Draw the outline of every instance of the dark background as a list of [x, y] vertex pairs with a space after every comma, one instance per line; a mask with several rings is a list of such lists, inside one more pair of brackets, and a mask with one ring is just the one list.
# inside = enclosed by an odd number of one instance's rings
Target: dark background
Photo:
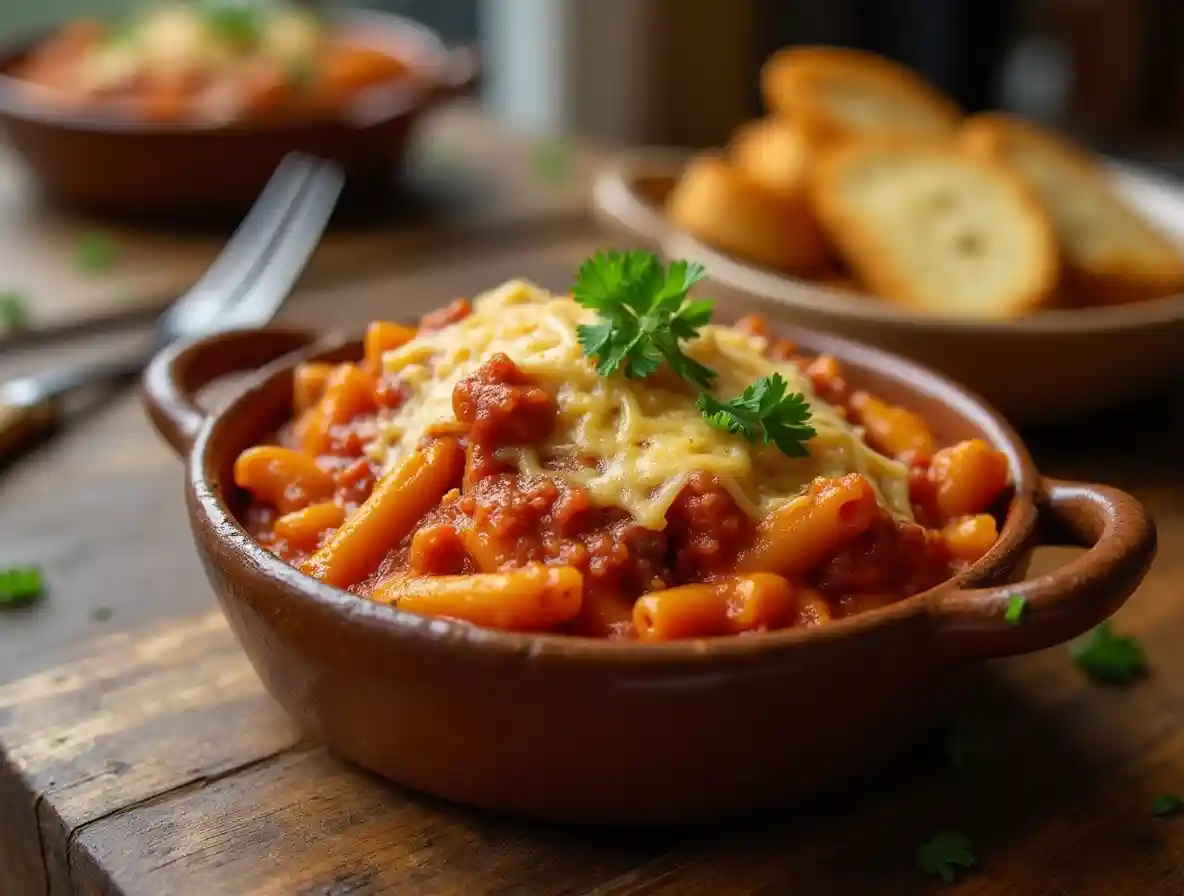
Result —
[[[911, 65], [951, 93], [968, 111], [1005, 107], [1073, 133], [1101, 149], [1184, 171], [1184, 0], [752, 0], [758, 8], [763, 55], [789, 43], [831, 43], [876, 50]], [[401, 12], [426, 22], [456, 42], [479, 42], [478, 0], [367, 0], [367, 4]], [[751, 114], [760, 109], [754, 71], [747, 101]], [[729, 6], [747, 0], [719, 0], [719, 15], [727, 15]], [[675, 11], [668, 28], [679, 28]]]

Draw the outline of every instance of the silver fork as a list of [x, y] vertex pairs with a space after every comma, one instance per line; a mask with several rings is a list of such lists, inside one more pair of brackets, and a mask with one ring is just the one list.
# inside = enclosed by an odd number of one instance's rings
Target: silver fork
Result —
[[59, 422], [63, 398], [80, 389], [123, 381], [139, 373], [159, 350], [175, 340], [194, 338], [224, 330], [262, 326], [274, 316], [307, 263], [331, 215], [344, 180], [337, 165], [295, 153], [284, 159], [219, 256], [198, 282], [159, 316], [148, 339], [118, 356], [56, 368], [0, 384], [0, 462]]

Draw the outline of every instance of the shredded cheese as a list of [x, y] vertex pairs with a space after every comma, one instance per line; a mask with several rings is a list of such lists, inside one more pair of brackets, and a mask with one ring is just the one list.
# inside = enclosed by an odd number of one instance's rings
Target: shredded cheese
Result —
[[79, 59], [78, 78], [83, 89], [91, 93], [132, 88], [143, 76], [174, 84], [214, 81], [229, 81], [264, 72], [268, 61], [288, 66], [301, 63], [312, 65], [325, 40], [324, 25], [304, 9], [260, 6], [261, 19], [256, 46], [246, 47], [211, 27], [198, 6], [173, 0], [153, 7], [132, 18], [124, 34], [100, 42]]
[[586, 488], [594, 504], [624, 508], [643, 527], [664, 529], [666, 513], [691, 474], [702, 471], [715, 477], [751, 517], [759, 518], [803, 493], [813, 479], [859, 472], [871, 483], [882, 506], [898, 518], [911, 519], [905, 466], [868, 448], [855, 428], [818, 396], [795, 364], [774, 362], [765, 355], [766, 340], [722, 326], [708, 325], [685, 351], [719, 372], [712, 392], [724, 399], [738, 395], [758, 377], [780, 372], [792, 391], [802, 392], [809, 402], [817, 435], [808, 442], [809, 458], [789, 458], [773, 446], [761, 447], [710, 426], [695, 406], [696, 391], [664, 370], [643, 381], [627, 379], [620, 371], [607, 378], [599, 376], [577, 340], [577, 325], [596, 321], [596, 314], [564, 296], [554, 296], [525, 282], [513, 281], [474, 300], [472, 315], [437, 332], [424, 333], [384, 356], [384, 370], [401, 381], [409, 397], [395, 414], [381, 423], [378, 437], [366, 449], [387, 471], [412, 452], [432, 424], [455, 420], [451, 399], [456, 385], [497, 352], [503, 353], [557, 399], [559, 414], [553, 434], [540, 444], [505, 447], [498, 455], [523, 474], [553, 477]]

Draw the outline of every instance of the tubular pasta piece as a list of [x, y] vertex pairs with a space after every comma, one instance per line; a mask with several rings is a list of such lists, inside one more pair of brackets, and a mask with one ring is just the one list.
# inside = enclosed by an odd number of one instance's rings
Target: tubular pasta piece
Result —
[[383, 369], [382, 360], [385, 353], [400, 347], [416, 336], [415, 328], [402, 324], [386, 321], [374, 321], [366, 330], [364, 341], [364, 365], [367, 372], [375, 379], [381, 376]]
[[324, 534], [339, 527], [344, 520], [345, 512], [343, 507], [331, 500], [310, 505], [279, 517], [274, 524], [274, 531], [276, 536], [283, 539], [294, 547], [307, 550], [315, 550]]
[[664, 641], [682, 638], [705, 637], [784, 626], [790, 622], [796, 608], [793, 589], [789, 582], [780, 576], [767, 573], [724, 578], [713, 582], [685, 585], [649, 593], [639, 598], [634, 607], [633, 622], [639, 638], [650, 641]]
[[727, 629], [727, 596], [711, 583], [697, 583], [648, 593], [639, 598], [634, 606], [633, 621], [639, 638], [648, 641], [663, 641], [683, 638], [706, 637], [725, 634]]
[[769, 573], [753, 573], [724, 581], [730, 582], [729, 607], [729, 629], [734, 632], [763, 630], [778, 628], [790, 624], [796, 605], [795, 589], [790, 582], [781, 576]]
[[829, 623], [833, 617], [829, 604], [823, 594], [812, 589], [808, 589], [799, 596], [798, 611], [794, 622], [795, 626], [806, 627], [815, 627]]
[[409, 456], [378, 482], [370, 496], [315, 554], [301, 564], [302, 571], [329, 584], [347, 588], [361, 581], [378, 566], [384, 555], [411, 533], [416, 524], [460, 479], [463, 466], [464, 453], [455, 439], [439, 439]]
[[754, 314], [750, 314], [742, 317], [734, 324], [734, 329], [743, 334], [768, 339], [773, 335], [766, 319], [760, 315]]
[[832, 355], [819, 355], [805, 366], [805, 372], [817, 394], [825, 400], [836, 405], [835, 411], [846, 411], [842, 404], [846, 397], [848, 388], [838, 361]]
[[415, 531], [411, 538], [408, 553], [408, 570], [415, 575], [435, 575], [452, 574], [461, 572], [465, 557], [463, 544], [455, 528], [446, 524], [437, 524], [423, 527]]
[[318, 466], [314, 457], [302, 451], [276, 446], [257, 446], [244, 450], [236, 460], [233, 473], [236, 485], [248, 491], [258, 499], [272, 504], [284, 515], [313, 503], [326, 500], [334, 494], [334, 483], [331, 475]]
[[440, 330], [469, 316], [472, 312], [472, 305], [467, 298], [462, 297], [454, 300], [448, 305], [425, 314], [420, 321], [420, 330], [424, 332], [432, 332]]
[[754, 544], [740, 559], [739, 570], [746, 572], [772, 572], [791, 577], [805, 573], [849, 541], [868, 529], [882, 514], [872, 487], [863, 476], [854, 473], [838, 478], [821, 478], [814, 481], [806, 494], [772, 513], [759, 524]]
[[969, 562], [975, 562], [987, 553], [995, 543], [998, 537], [997, 525], [994, 517], [988, 514], [977, 514], [956, 519], [946, 525], [941, 531], [942, 539], [950, 553], [956, 558]]
[[334, 426], [347, 423], [359, 414], [375, 411], [374, 380], [356, 364], [340, 364], [333, 368], [327, 379], [322, 397], [301, 419], [301, 438], [304, 449], [314, 455], [328, 453], [331, 447], [332, 431]]
[[335, 365], [319, 362], [306, 362], [298, 365], [295, 369], [293, 379], [293, 404], [294, 410], [298, 415], [318, 403], [323, 395], [330, 374]]
[[420, 614], [456, 618], [478, 625], [515, 630], [545, 630], [570, 620], [579, 613], [582, 601], [583, 576], [573, 567], [549, 567], [539, 563], [506, 572], [470, 575], [426, 577], [390, 580], [379, 585], [372, 596], [375, 600], [395, 604], [401, 609]]
[[920, 416], [902, 407], [891, 405], [862, 390], [852, 395], [850, 403], [866, 431], [868, 443], [877, 451], [908, 463], [927, 464], [932, 460], [934, 452], [934, 440], [927, 424]]
[[978, 438], [964, 441], [940, 450], [934, 456], [930, 469], [930, 475], [936, 487], [936, 512], [942, 523], [959, 517], [983, 512], [992, 504], [1007, 484], [1009, 476], [1009, 464], [1006, 456]]

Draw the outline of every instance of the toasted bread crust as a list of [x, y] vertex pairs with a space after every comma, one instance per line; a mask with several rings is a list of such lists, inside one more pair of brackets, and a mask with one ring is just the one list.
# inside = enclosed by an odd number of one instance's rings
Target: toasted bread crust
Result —
[[[873, 53], [826, 46], [802, 46], [783, 49], [768, 59], [762, 68], [761, 85], [767, 107], [778, 114], [790, 117], [821, 138], [828, 140], [843, 139], [863, 133], [899, 132], [954, 135], [963, 112], [951, 98], [902, 65]], [[887, 116], [895, 121], [892, 125], [854, 127], [825, 95], [825, 84], [843, 84], [858, 93], [862, 85], [871, 104], [881, 104], [885, 99], [898, 105], [897, 114]]]
[[689, 164], [667, 200], [667, 214], [673, 225], [684, 230], [705, 244], [748, 261], [792, 273], [807, 272], [825, 266], [830, 255], [810, 208], [804, 191], [796, 196], [764, 187], [747, 177], [717, 154], [703, 154]]
[[1038, 144], [1045, 150], [1059, 155], [1066, 165], [1073, 166], [1084, 176], [1089, 175], [1103, 177], [1093, 156], [1090, 152], [1062, 137], [1014, 116], [996, 112], [975, 114], [964, 119], [959, 130], [959, 140], [965, 148], [975, 153], [996, 158], [1006, 155], [1008, 149], [1020, 143]]
[[[1028, 268], [1019, 285], [993, 300], [988, 314], [993, 317], [1011, 317], [1047, 307], [1055, 295], [1059, 266], [1056, 245], [1048, 217], [1021, 180], [1001, 164], [963, 154], [955, 143], [898, 135], [881, 135], [850, 140], [829, 150], [811, 172], [809, 193], [823, 230], [848, 266], [874, 294], [916, 309], [948, 313], [957, 303], [939, 304], [923, 290], [918, 273], [910, 268], [905, 259], [895, 257], [886, 237], [862, 208], [843, 193], [842, 182], [846, 172], [871, 160], [890, 160], [894, 157], [916, 160], [933, 159], [936, 164], [960, 166], [986, 177], [1001, 196], [1013, 217], [1012, 228], [1028, 241]], [[908, 226], [905, 210], [901, 209], [902, 226]], [[958, 284], [951, 282], [951, 296], [956, 293]], [[933, 252], [948, 251], [936, 243]]]
[[727, 153], [728, 159], [736, 169], [751, 180], [767, 188], [792, 196], [803, 196], [807, 188], [807, 171], [819, 152], [818, 140], [799, 124], [789, 119], [770, 116], [741, 124], [734, 132]]
[[[1126, 303], [1184, 291], [1184, 258], [1177, 247], [1152, 227], [1115, 192], [1104, 169], [1091, 154], [1063, 138], [1016, 118], [999, 114], [983, 114], [966, 119], [958, 137], [967, 151], [1005, 166], [1025, 182], [1048, 211], [1059, 242], [1064, 263], [1060, 291], [1067, 303], [1082, 305]], [[1015, 152], [1037, 152], [1057, 164], [1063, 173], [1103, 198], [1109, 212], [1097, 216], [1099, 228], [1118, 226], [1119, 221], [1143, 243], [1143, 249], [1137, 257], [1115, 245], [1113, 254], [1088, 257], [1063, 225], [1058, 226], [1058, 198], [1029, 176], [1015, 158]]]

